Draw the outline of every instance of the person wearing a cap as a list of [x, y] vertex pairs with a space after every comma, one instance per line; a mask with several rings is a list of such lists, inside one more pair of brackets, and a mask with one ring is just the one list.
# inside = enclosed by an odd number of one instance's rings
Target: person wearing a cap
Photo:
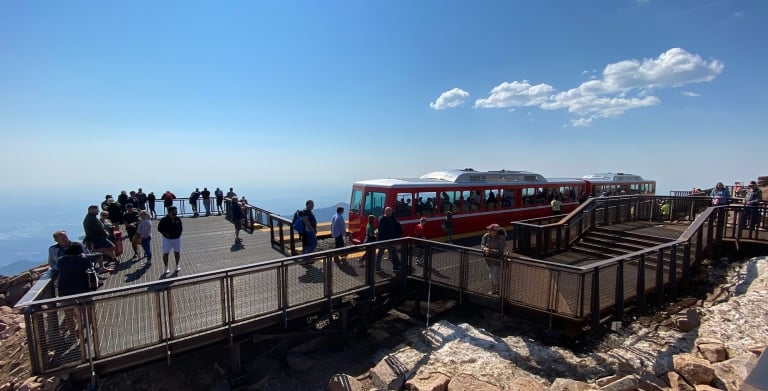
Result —
[[485, 261], [488, 267], [491, 286], [491, 290], [488, 294], [499, 295], [500, 279], [501, 259], [504, 253], [506, 242], [505, 236], [502, 232], [502, 229], [499, 225], [494, 223], [485, 228], [489, 231], [481, 238], [481, 249], [485, 257]]

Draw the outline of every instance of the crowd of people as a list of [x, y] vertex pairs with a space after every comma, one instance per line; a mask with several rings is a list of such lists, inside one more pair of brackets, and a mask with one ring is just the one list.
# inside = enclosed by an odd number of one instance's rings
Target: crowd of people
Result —
[[[145, 259], [141, 266], [145, 270], [152, 266], [153, 256], [152, 247], [153, 221], [158, 219], [155, 203], [162, 202], [165, 213], [156, 226], [162, 237], [162, 257], [165, 275], [171, 274], [170, 253], [174, 254], [174, 269], [176, 273], [180, 272], [182, 223], [175, 205], [176, 195], [169, 190], [157, 197], [154, 192], [145, 193], [141, 187], [134, 191], [122, 190], [116, 199], [108, 193], [100, 204], [89, 205], [83, 221], [84, 236], [82, 242], [71, 240], [65, 230], [58, 230], [53, 233], [54, 244], [48, 248], [48, 263], [58, 296], [84, 293], [101, 286], [109, 273], [113, 273], [120, 263], [124, 249], [123, 241], [128, 240], [132, 254], [128, 261]], [[208, 216], [213, 214], [214, 199], [217, 215], [224, 214], [223, 203], [225, 193], [218, 187], [212, 194], [205, 186], [201, 192], [197, 187], [190, 196], [189, 201], [194, 218], [202, 213]], [[232, 200], [233, 214], [242, 218], [242, 209], [247, 201], [244, 196], [239, 200], [231, 187], [227, 196]], [[240, 219], [235, 219], [235, 238], [239, 241]], [[202, 204], [202, 212], [197, 209]]]

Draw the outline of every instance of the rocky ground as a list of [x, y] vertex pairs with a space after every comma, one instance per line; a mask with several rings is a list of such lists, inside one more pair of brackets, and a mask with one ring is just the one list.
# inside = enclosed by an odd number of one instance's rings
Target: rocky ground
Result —
[[[408, 320], [399, 312], [372, 325], [364, 337], [350, 335], [342, 338], [319, 338], [299, 344], [259, 344], [243, 352], [245, 372], [241, 377], [229, 373], [229, 356], [226, 349], [215, 347], [174, 357], [170, 365], [160, 362], [100, 379], [101, 390], [174, 390], [189, 389], [212, 390], [249, 389], [274, 390], [360, 390], [405, 388], [415, 390], [577, 390], [592, 389], [615, 390], [702, 390], [713, 389], [736, 390], [768, 343], [768, 324], [764, 308], [768, 294], [768, 259], [761, 257], [738, 263], [718, 261], [698, 283], [700, 295], [680, 299], [650, 317], [634, 317], [600, 339], [587, 338], [571, 340], [549, 333], [541, 326], [488, 312], [444, 311], [428, 329], [424, 321]], [[0, 391], [67, 388], [82, 389], [84, 385], [71, 385], [57, 377], [39, 378], [30, 376], [23, 317], [5, 305], [0, 311]], [[4, 304], [9, 305], [14, 297], [39, 274], [39, 270], [22, 277], [0, 279]]]

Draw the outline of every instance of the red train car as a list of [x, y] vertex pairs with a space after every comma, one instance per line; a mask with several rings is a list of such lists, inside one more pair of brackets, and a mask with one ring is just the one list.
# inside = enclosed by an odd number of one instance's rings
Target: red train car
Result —
[[[436, 171], [414, 178], [364, 180], [353, 183], [349, 211], [349, 227], [353, 241], [358, 243], [364, 240], [368, 215], [381, 216], [386, 207], [391, 207], [401, 224], [405, 236], [411, 235], [421, 216], [427, 218], [426, 237], [434, 239], [441, 239], [451, 234], [455, 236], [480, 231], [493, 222], [508, 227], [509, 222], [552, 215], [551, 201], [556, 198], [562, 202], [561, 213], [568, 213], [577, 207], [580, 201], [590, 195], [602, 195], [609, 192], [618, 194], [655, 193], [655, 183], [636, 175], [626, 174], [595, 174], [581, 178], [547, 178], [534, 172], [505, 170], [491, 171], [477, 171], [472, 169]], [[450, 225], [446, 228], [446, 222], [450, 217]]]

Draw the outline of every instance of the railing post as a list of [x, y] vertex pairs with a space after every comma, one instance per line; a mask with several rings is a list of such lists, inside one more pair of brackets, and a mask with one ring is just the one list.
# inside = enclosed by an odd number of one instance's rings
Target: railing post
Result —
[[645, 272], [646, 268], [645, 259], [645, 254], [641, 254], [638, 265], [636, 287], [637, 304], [641, 313], [645, 313], [646, 309], [646, 299]]
[[616, 278], [615, 301], [615, 317], [621, 321], [623, 321], [624, 307], [624, 261], [622, 258], [617, 265]]
[[672, 245], [670, 252], [670, 260], [669, 265], [670, 269], [669, 273], [670, 289], [670, 293], [672, 297], [677, 297], [677, 278], [676, 280], [677, 274], [676, 268], [677, 254], [677, 245]]
[[688, 286], [688, 280], [690, 277], [690, 271], [689, 267], [691, 255], [691, 246], [690, 241], [684, 243], [682, 266], [681, 269], [682, 273], [681, 280], [681, 287], [684, 291]]
[[593, 334], [601, 334], [600, 325], [600, 283], [599, 281], [600, 277], [600, 273], [599, 268], [593, 268], [592, 278], [591, 301], [590, 307], [591, 315], [591, 330]]
[[659, 305], [663, 304], [664, 298], [664, 257], [663, 250], [659, 248], [657, 257], [656, 282], [656, 304]]

